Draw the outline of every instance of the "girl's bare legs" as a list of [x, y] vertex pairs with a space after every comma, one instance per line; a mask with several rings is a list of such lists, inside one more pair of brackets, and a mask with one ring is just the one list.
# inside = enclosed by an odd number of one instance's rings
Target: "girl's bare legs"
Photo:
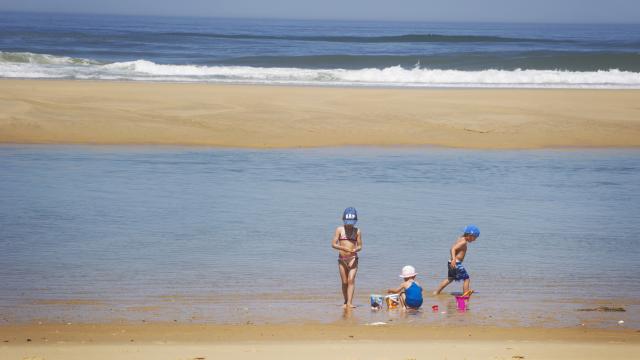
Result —
[[448, 278], [448, 279], [442, 281], [439, 285], [437, 290], [433, 292], [434, 295], [438, 295], [444, 288], [452, 282], [452, 280]]
[[357, 273], [358, 267], [358, 260], [356, 257], [351, 265], [348, 274], [348, 280], [346, 294], [347, 294], [346, 299], [346, 304], [345, 302], [346, 307], [356, 307], [352, 303], [355, 287], [355, 278]]
[[338, 264], [341, 281], [342, 290], [344, 301], [343, 307], [346, 307], [346, 305], [348, 301], [348, 276], [346, 266], [344, 266], [340, 261]]

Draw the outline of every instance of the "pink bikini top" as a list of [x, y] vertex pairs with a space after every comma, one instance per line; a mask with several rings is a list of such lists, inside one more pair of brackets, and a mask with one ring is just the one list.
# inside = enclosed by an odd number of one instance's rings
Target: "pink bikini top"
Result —
[[347, 240], [351, 242], [357, 242], [357, 230], [354, 230], [352, 234], [355, 238], [350, 238], [346, 236], [346, 231], [344, 235], [341, 234], [339, 238], [339, 240]]

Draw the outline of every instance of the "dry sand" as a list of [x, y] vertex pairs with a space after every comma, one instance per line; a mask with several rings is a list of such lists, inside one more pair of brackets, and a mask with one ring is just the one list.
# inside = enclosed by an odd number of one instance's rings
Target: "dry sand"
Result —
[[560, 329], [461, 327], [435, 327], [400, 325], [376, 327], [372, 326], [336, 324], [282, 325], [207, 325], [150, 323], [142, 325], [130, 324], [54, 324], [6, 325], [0, 326], [0, 358], [5, 359], [125, 359], [280, 359], [284, 358], [321, 359], [603, 359], [632, 359], [640, 350], [640, 334], [637, 330]]
[[353, 145], [430, 145], [470, 148], [615, 147], [639, 147], [640, 140], [640, 90], [435, 89], [340, 88], [128, 82], [45, 80], [5, 80], [0, 81], [0, 143], [138, 144], [191, 145], [264, 148], [275, 147], [307, 147]]

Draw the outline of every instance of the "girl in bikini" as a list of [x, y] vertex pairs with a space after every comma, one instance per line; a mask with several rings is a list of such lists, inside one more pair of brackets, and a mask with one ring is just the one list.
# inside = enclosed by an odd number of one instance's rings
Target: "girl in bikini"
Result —
[[344, 210], [343, 218], [344, 225], [336, 228], [331, 247], [339, 251], [338, 262], [339, 271], [342, 283], [342, 291], [344, 299], [344, 303], [343, 308], [350, 308], [355, 307], [352, 302], [355, 286], [355, 278], [358, 267], [358, 257], [357, 253], [362, 249], [362, 240], [360, 230], [354, 226], [358, 220], [356, 208], [350, 207]]

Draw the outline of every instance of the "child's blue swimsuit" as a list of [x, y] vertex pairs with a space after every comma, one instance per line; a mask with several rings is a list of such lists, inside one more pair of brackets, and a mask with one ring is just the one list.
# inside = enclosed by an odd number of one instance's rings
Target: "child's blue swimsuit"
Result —
[[405, 297], [406, 295], [405, 302], [408, 307], [416, 309], [420, 308], [423, 302], [422, 292], [422, 288], [414, 282], [413, 282], [410, 287], [405, 290]]
[[453, 269], [450, 267], [451, 261], [449, 261], [447, 265], [448, 273], [448, 277], [456, 281], [464, 280], [469, 279], [469, 276], [466, 270], [460, 261], [456, 261], [456, 267], [457, 268]]

